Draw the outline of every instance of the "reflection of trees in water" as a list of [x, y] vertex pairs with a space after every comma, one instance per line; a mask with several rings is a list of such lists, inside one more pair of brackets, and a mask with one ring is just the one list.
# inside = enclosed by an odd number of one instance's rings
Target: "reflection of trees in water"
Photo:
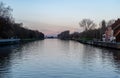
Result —
[[[31, 42], [23, 44], [15, 45], [8, 46], [0, 47], [0, 78], [12, 78], [10, 72], [11, 74], [11, 68], [13, 67], [11, 67], [13, 64], [12, 65], [13, 61], [13, 60], [20, 59], [27, 53], [22, 52], [24, 51], [25, 48], [26, 50], [32, 48], [33, 45], [39, 46], [40, 42], [41, 44], [45, 44], [41, 42], [43, 41], [37, 42], [36, 40], [35, 42]], [[33, 48], [35, 48], [34, 46]]]
[[[99, 48], [92, 47], [88, 45], [86, 46], [84, 46], [84, 52], [86, 54], [84, 54], [86, 58], [88, 56], [89, 57], [93, 58], [91, 57], [95, 58], [96, 54], [97, 54], [102, 57], [103, 62], [105, 59], [108, 59], [115, 62], [115, 63], [120, 64], [120, 51], [118, 50], [111, 49]], [[86, 55], [87, 55], [87, 56], [86, 56]]]
[[109, 64], [112, 64], [113, 67], [114, 65], [115, 71], [118, 71], [116, 72], [120, 74], [120, 51], [119, 50], [111, 49], [103, 49], [101, 50], [102, 52], [102, 56], [103, 62], [106, 62], [106, 59], [108, 62], [108, 59], [111, 63]]
[[114, 65], [115, 63], [116, 72], [120, 74], [120, 51], [116, 50], [110, 50], [111, 54], [112, 52], [113, 57]]
[[96, 63], [98, 61], [102, 63], [100, 64], [107, 64], [113, 67], [114, 69], [115, 67], [115, 71], [120, 74], [120, 51], [118, 50], [109, 49], [94, 47], [87, 45], [84, 46], [83, 59], [84, 59], [83, 62], [88, 64], [85, 64], [88, 65], [91, 63], [92, 65], [92, 63]]
[[93, 47], [89, 45], [86, 45], [82, 48], [84, 48], [83, 51], [83, 57], [84, 61], [94, 61], [96, 56], [96, 48]]
[[22, 56], [22, 51], [20, 50], [22, 50], [24, 46], [28, 46], [30, 44], [25, 44], [21, 45], [16, 45], [8, 46], [0, 47], [0, 78], [12, 78], [10, 76], [12, 75], [10, 75], [12, 63], [13, 58], [14, 59], [21, 58]]
[[119, 63], [120, 65], [120, 51], [116, 50], [111, 50], [110, 52], [112, 53], [114, 61]]
[[10, 61], [10, 55], [12, 52], [12, 48], [10, 47], [4, 47], [0, 48], [0, 78], [6, 78], [8, 77], [5, 77], [9, 75], [5, 75], [9, 73], [10, 67], [11, 66]]
[[[107, 59], [108, 56], [116, 62], [119, 62], [120, 64], [120, 51], [111, 49], [106, 49], [102, 50], [102, 53], [105, 59], [105, 55]], [[111, 56], [113, 57], [110, 57]]]
[[82, 58], [82, 62], [83, 66], [82, 64], [83, 68], [87, 71], [90, 70], [94, 70], [96, 66], [99, 66], [99, 62], [100, 62], [98, 58], [99, 54], [97, 51], [98, 50], [100, 50], [92, 46], [88, 45], [84, 45], [83, 47]]

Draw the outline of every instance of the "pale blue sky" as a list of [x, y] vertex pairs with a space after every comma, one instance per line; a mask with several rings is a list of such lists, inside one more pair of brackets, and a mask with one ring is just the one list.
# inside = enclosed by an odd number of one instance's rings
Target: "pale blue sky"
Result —
[[10, 5], [13, 10], [13, 14], [17, 21], [18, 20], [22, 20], [26, 21], [39, 22], [53, 25], [60, 26], [69, 26], [78, 27], [78, 24], [81, 19], [85, 18], [89, 18], [95, 21], [96, 22], [101, 21], [103, 19], [107, 20], [112, 19], [116, 19], [120, 17], [120, 0], [0, 0], [5, 3], [7, 4], [5, 5]]

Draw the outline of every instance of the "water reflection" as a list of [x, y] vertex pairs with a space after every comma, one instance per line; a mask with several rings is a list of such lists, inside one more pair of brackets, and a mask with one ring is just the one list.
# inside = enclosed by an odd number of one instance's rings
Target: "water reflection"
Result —
[[7, 46], [9, 47], [0, 47], [0, 78], [7, 78], [9, 76], [11, 75], [7, 75], [10, 71], [11, 64], [10, 61], [10, 56], [13, 50], [11, 46]]
[[33, 44], [37, 46], [38, 45], [39, 47], [39, 44], [35, 42], [31, 42], [29, 43], [17, 45], [5, 46], [1, 46], [0, 49], [0, 78], [13, 78], [11, 73], [12, 71], [11, 72], [12, 67], [15, 67], [13, 65], [18, 63], [14, 62], [15, 59], [17, 62], [18, 59], [22, 59], [25, 53], [26, 55], [28, 52], [26, 54], [24, 51], [25, 49], [29, 49], [34, 46], [33, 45]]
[[108, 49], [95, 47], [88, 45], [84, 45], [77, 42], [71, 41], [65, 41], [54, 39], [49, 39], [51, 40], [37, 41], [25, 44], [19, 45], [15, 45], [3, 47], [0, 47], [0, 78], [44, 78], [81, 78], [119, 78], [120, 76], [120, 51], [118, 50]]
[[110, 58], [114, 59], [111, 61], [114, 63], [115, 69], [115, 73], [116, 71], [119, 75], [120, 73], [120, 51], [118, 50], [109, 50], [109, 54], [113, 57]]

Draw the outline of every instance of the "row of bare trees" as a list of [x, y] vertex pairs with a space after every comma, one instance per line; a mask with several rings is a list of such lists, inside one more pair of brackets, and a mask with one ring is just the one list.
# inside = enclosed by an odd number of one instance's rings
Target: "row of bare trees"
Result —
[[27, 39], [37, 39], [35, 38], [40, 39], [44, 39], [44, 34], [43, 33], [38, 31], [32, 30], [25, 28], [23, 28], [23, 24], [21, 23], [15, 23], [14, 19], [11, 12], [12, 12], [12, 10], [9, 6], [5, 6], [5, 4], [1, 2], [0, 3], [0, 38], [3, 39], [14, 37], [14, 38]]
[[79, 32], [75, 32], [71, 34], [66, 33], [68, 34], [65, 33], [70, 31], [65, 31], [59, 34], [58, 37], [58, 38], [62, 39], [60, 38], [65, 39], [85, 39], [94, 40], [92, 39], [101, 40], [102, 39], [102, 35], [103, 35], [106, 29], [106, 27], [112, 25], [115, 21], [116, 20], [111, 20], [107, 22], [104, 20], [99, 24], [99, 27], [97, 26], [98, 25], [91, 20], [89, 19], [83, 19], [82, 22], [81, 20], [79, 24], [81, 28], [82, 27], [83, 28], [83, 32], [77, 33]]
[[74, 33], [69, 36], [73, 39], [86, 39], [93, 40], [93, 39], [97, 40], [101, 40], [102, 39], [102, 35], [105, 33], [106, 27], [112, 25], [115, 21], [116, 20], [111, 20], [107, 22], [104, 20], [99, 24], [99, 28], [97, 25], [98, 24], [95, 24], [92, 20], [88, 19], [84, 19], [79, 23], [80, 27], [82, 27], [84, 31], [80, 33]]
[[[88, 19], [84, 19], [79, 23], [80, 27], [83, 27], [84, 29], [84, 31], [92, 30], [96, 29], [97, 26], [92, 20]], [[109, 20], [107, 23], [104, 19], [99, 25], [99, 28], [102, 28], [103, 30], [108, 26], [112, 25], [115, 21], [116, 20], [111, 19], [113, 20]]]

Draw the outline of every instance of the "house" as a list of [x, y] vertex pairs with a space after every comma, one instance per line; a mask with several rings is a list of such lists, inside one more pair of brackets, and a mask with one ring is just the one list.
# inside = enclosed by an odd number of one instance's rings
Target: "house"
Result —
[[114, 33], [113, 34], [115, 38], [116, 36], [116, 41], [119, 42], [120, 42], [120, 19], [116, 20], [114, 24], [111, 25], [112, 30], [113, 28]]
[[103, 36], [102, 40], [107, 42], [111, 42], [115, 40], [115, 38], [113, 34], [114, 34], [114, 32], [111, 26], [108, 26], [105, 31], [105, 35], [104, 33]]
[[115, 21], [115, 23], [110, 26], [107, 27], [105, 31], [105, 34], [103, 36], [103, 41], [110, 41], [110, 42], [114, 40], [117, 40], [115, 41], [120, 42], [120, 19], [119, 19]]

